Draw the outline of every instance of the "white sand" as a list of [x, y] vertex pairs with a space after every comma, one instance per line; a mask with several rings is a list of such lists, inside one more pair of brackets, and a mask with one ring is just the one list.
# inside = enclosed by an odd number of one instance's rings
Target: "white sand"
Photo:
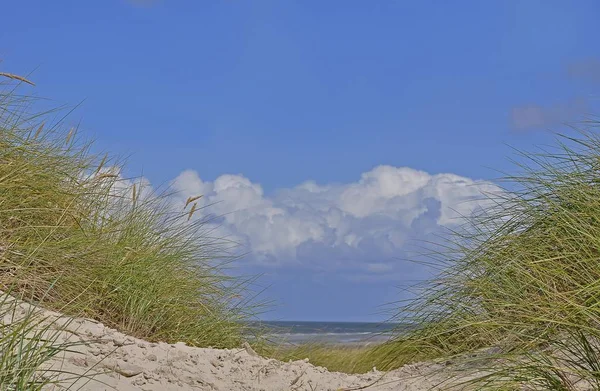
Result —
[[[331, 372], [321, 367], [315, 367], [305, 360], [286, 363], [257, 356], [249, 347], [238, 349], [211, 349], [190, 347], [183, 344], [152, 343], [124, 335], [93, 320], [79, 318], [71, 319], [51, 311], [41, 310], [39, 314], [54, 321], [55, 328], [62, 328], [59, 341], [78, 342], [83, 343], [73, 348], [74, 352], [61, 353], [52, 363], [52, 369], [59, 369], [75, 374], [85, 374], [88, 378], [84, 380], [68, 380], [66, 375], [62, 375], [64, 382], [59, 386], [53, 386], [54, 389], [89, 390], [121, 390], [125, 391], [142, 390], [152, 391], [185, 390], [247, 390], [266, 391], [293, 390], [302, 391], [349, 390], [362, 389], [383, 391], [388, 390], [426, 390], [434, 388], [444, 376], [438, 370], [442, 365], [424, 364], [410, 365], [386, 374], [375, 370], [363, 375], [353, 375]], [[24, 314], [31, 306], [19, 302], [20, 314]], [[430, 375], [432, 371], [436, 371], [436, 375]]]

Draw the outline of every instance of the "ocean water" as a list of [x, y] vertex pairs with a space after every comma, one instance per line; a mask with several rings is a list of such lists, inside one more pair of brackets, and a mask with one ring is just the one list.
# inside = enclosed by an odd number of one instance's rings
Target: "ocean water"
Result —
[[385, 324], [362, 322], [321, 322], [299, 321], [265, 321], [260, 323], [261, 326], [267, 329], [267, 338], [280, 343], [296, 344], [307, 343], [322, 343], [352, 345], [364, 345], [368, 344], [381, 343], [389, 339], [394, 329], [401, 329], [401, 325], [389, 323]]

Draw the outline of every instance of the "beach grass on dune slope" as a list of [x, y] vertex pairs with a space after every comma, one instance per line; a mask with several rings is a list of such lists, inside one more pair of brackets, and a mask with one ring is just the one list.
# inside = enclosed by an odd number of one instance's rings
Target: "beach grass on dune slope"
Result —
[[[600, 331], [600, 138], [596, 132], [599, 122], [591, 121], [584, 124], [574, 137], [558, 136], [554, 147], [529, 154], [523, 153], [519, 174], [507, 177], [511, 190], [494, 196], [492, 206], [477, 215], [451, 237], [451, 242], [435, 258], [443, 268], [439, 276], [422, 287], [420, 296], [402, 308], [404, 321], [419, 325], [405, 342], [410, 342], [410, 348], [435, 356], [461, 355], [491, 346], [499, 347], [497, 360], [484, 379], [487, 387], [498, 389], [516, 389], [525, 385], [531, 389], [574, 390], [586, 383], [600, 385], [600, 352], [598, 343]], [[403, 343], [398, 340], [395, 354], [402, 355]]]
[[36, 312], [35, 308], [23, 307], [19, 301], [7, 292], [2, 292], [0, 296], [0, 391], [36, 391], [44, 389], [44, 387], [60, 383], [58, 375], [70, 376], [49, 365], [52, 359], [57, 357], [63, 352], [75, 347], [76, 343], [67, 341], [59, 341], [59, 332], [52, 328], [54, 322], [48, 322]]
[[82, 142], [75, 129], [64, 129], [61, 123], [53, 123], [51, 113], [37, 113], [31, 110], [31, 100], [16, 93], [10, 85], [4, 85], [0, 99], [0, 287], [8, 287], [32, 301], [43, 300], [43, 305], [69, 314], [94, 318], [108, 326], [141, 338], [174, 342], [181, 341], [198, 346], [231, 347], [240, 344], [245, 320], [253, 316], [253, 306], [239, 298], [245, 295], [246, 282], [226, 276], [222, 269], [231, 258], [232, 243], [214, 236], [204, 220], [190, 218], [197, 207], [193, 201], [182, 210], [175, 210], [166, 194], [149, 194], [147, 189], [121, 177], [119, 164], [110, 158], [91, 155], [89, 145]]

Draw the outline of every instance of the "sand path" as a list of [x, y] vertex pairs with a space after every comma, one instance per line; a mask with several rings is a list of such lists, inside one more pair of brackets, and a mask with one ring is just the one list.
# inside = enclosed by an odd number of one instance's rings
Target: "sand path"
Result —
[[[61, 375], [62, 384], [51, 388], [58, 390], [66, 389], [77, 390], [111, 390], [136, 391], [205, 390], [278, 391], [282, 390], [307, 391], [346, 390], [364, 389], [373, 391], [408, 390], [418, 391], [432, 389], [443, 377], [441, 373], [430, 375], [433, 370], [439, 369], [440, 365], [424, 364], [410, 365], [386, 374], [375, 370], [365, 374], [357, 375], [329, 372], [325, 368], [313, 366], [306, 360], [283, 362], [258, 356], [250, 348], [232, 349], [215, 349], [190, 347], [183, 344], [152, 343], [125, 335], [90, 319], [64, 317], [53, 311], [39, 310], [40, 314], [53, 324], [52, 328], [60, 330], [59, 342], [65, 341], [79, 343], [68, 352], [64, 352], [51, 363], [51, 369], [58, 369], [77, 375], [87, 375], [84, 379], [71, 380], [68, 375]], [[29, 304], [19, 303], [19, 313], [23, 315], [32, 308]]]

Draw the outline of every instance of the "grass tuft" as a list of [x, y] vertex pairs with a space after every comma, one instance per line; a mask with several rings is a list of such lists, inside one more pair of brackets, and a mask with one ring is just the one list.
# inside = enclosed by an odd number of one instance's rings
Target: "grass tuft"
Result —
[[398, 354], [398, 343], [384, 343], [372, 345], [331, 345], [323, 343], [312, 343], [308, 342], [296, 345], [284, 345], [264, 346], [258, 351], [262, 354], [284, 361], [292, 361], [308, 359], [312, 365], [324, 367], [331, 371], [347, 373], [365, 373], [375, 369], [385, 371], [398, 368], [405, 364], [432, 358], [420, 354], [417, 350], [408, 348], [408, 344], [402, 345], [402, 354]]
[[[600, 333], [600, 137], [594, 131], [598, 123], [590, 122], [575, 137], [558, 135], [555, 147], [532, 154], [520, 154], [525, 163], [519, 164], [520, 174], [506, 177], [510, 190], [490, 198], [492, 206], [470, 219], [466, 225], [452, 234], [451, 245], [433, 257], [444, 268], [440, 275], [422, 287], [420, 296], [402, 308], [403, 321], [418, 325], [405, 342], [425, 355], [448, 357], [472, 357], [471, 353], [495, 346], [494, 364], [478, 381], [491, 389], [523, 389], [506, 387], [522, 387], [526, 389], [575, 390], [583, 384], [598, 384], [600, 363], [597, 343]], [[398, 341], [396, 354], [401, 355], [406, 343]], [[481, 359], [481, 367], [490, 359], [488, 355]]]
[[0, 290], [10, 288], [34, 302], [43, 301], [44, 306], [72, 315], [90, 317], [128, 334], [152, 341], [183, 342], [196, 346], [231, 347], [239, 345], [243, 337], [245, 321], [253, 316], [254, 306], [238, 298], [246, 295], [247, 282], [227, 276], [222, 270], [234, 257], [231, 251], [236, 244], [215, 236], [205, 220], [192, 218], [197, 211], [195, 203], [191, 210], [176, 210], [167, 192], [159, 193], [120, 175], [123, 170], [119, 162], [105, 155], [100, 158], [90, 153], [91, 145], [82, 141], [75, 126], [63, 133], [61, 123], [52, 123], [50, 113], [37, 113], [32, 108], [33, 102], [15, 93], [13, 89], [6, 88], [0, 94]]
[[48, 386], [60, 383], [59, 379], [60, 371], [54, 370], [50, 364], [52, 360], [75, 345], [73, 342], [59, 342], [59, 330], [53, 327], [54, 323], [38, 315], [34, 307], [27, 306], [8, 293], [0, 293], [0, 391], [35, 391], [44, 389]]

